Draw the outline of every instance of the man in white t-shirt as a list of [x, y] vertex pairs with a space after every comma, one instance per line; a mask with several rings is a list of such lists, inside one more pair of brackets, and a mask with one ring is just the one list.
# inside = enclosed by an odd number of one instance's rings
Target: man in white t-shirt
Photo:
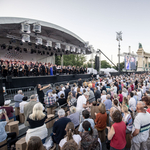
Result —
[[101, 98], [101, 102], [104, 103], [105, 100], [106, 102], [106, 91], [104, 89], [102, 92]]
[[139, 88], [137, 93], [138, 97], [138, 101], [140, 101], [142, 96], [142, 93], [140, 89]]
[[131, 150], [148, 150], [147, 147], [147, 140], [149, 136], [150, 122], [150, 115], [144, 108], [144, 103], [141, 101], [140, 100], [137, 104], [137, 108], [136, 109], [138, 113], [134, 120], [132, 131], [132, 132], [131, 136], [132, 138]]
[[130, 92], [129, 97], [129, 109], [134, 112], [136, 109], [136, 102], [135, 98], [132, 97], [134, 96], [133, 92]]
[[89, 92], [85, 92], [84, 94], [78, 97], [77, 102], [76, 110], [79, 112], [83, 112], [81, 111], [87, 107], [87, 101], [89, 98]]

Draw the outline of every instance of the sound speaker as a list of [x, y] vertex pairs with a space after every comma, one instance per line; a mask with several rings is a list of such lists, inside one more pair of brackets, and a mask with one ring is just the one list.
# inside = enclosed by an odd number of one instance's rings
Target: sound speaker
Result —
[[3, 106], [4, 105], [4, 101], [3, 90], [3, 86], [2, 79], [0, 79], [0, 106]]

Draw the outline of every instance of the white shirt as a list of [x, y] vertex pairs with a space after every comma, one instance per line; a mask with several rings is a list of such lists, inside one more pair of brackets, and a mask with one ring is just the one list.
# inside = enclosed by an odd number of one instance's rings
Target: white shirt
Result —
[[54, 97], [55, 101], [56, 101], [57, 94], [56, 93], [51, 95]]
[[65, 95], [64, 91], [60, 91], [58, 94], [59, 99], [60, 97], [61, 96], [59, 95], [64, 94], [64, 98], [65, 96]]
[[116, 86], [112, 87], [114, 88], [114, 93], [117, 93], [117, 87]]
[[139, 92], [137, 92], [138, 97], [138, 101], [141, 100], [142, 94], [140, 90]]
[[132, 108], [134, 112], [136, 109], [136, 102], [135, 98], [131, 97], [129, 101], [129, 109], [132, 110]]
[[65, 87], [62, 87], [62, 91], [66, 90], [65, 89]]
[[[77, 134], [75, 134], [73, 135], [73, 139], [79, 146], [79, 144], [81, 140], [81, 136]], [[59, 145], [62, 149], [63, 145], [67, 142], [67, 137], [63, 138], [60, 142]]]
[[77, 104], [77, 108], [76, 106], [77, 110], [78, 111], [82, 111], [83, 109], [83, 104], [86, 104], [87, 100], [84, 95], [82, 95], [78, 97]]
[[140, 131], [138, 135], [134, 137], [133, 136], [133, 140], [132, 138], [133, 142], [137, 143], [141, 143], [147, 141], [147, 140], [149, 136], [149, 132], [150, 126], [149, 127], [150, 121], [150, 115], [147, 111], [146, 113], [138, 113], [134, 120], [132, 131], [132, 134], [135, 130], [136, 129], [140, 129]]
[[24, 113], [24, 105], [28, 103], [27, 101], [22, 101], [19, 105], [20, 109], [20, 113]]
[[101, 102], [104, 103], [102, 102], [106, 101], [106, 95], [102, 95], [101, 98], [102, 99]]

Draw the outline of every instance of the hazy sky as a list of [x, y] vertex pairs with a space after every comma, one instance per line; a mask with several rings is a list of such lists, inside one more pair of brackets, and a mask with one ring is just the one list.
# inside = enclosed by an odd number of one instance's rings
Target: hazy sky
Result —
[[[137, 52], [138, 47], [138, 43], [141, 42], [145, 51], [148, 52], [150, 51], [150, 0], [0, 0], [0, 17], [22, 17], [27, 18], [36, 19], [49, 22], [58, 25], [67, 29], [75, 33], [85, 41], [89, 41], [91, 45], [93, 45], [95, 49], [101, 49], [109, 58], [113, 57], [113, 61], [116, 63], [118, 60], [117, 56], [118, 50], [118, 43], [116, 40], [116, 31], [123, 31], [123, 40], [121, 43], [121, 53], [128, 52], [128, 47], [131, 46], [131, 51]], [[103, 56], [102, 59], [106, 59]], [[121, 61], [124, 59], [121, 57]]]

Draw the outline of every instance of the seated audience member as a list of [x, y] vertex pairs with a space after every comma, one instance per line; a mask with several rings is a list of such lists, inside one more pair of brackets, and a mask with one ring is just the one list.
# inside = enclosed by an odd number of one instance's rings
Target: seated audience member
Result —
[[135, 150], [137, 149], [144, 150], [148, 150], [147, 147], [147, 141], [149, 137], [150, 121], [150, 115], [144, 108], [144, 103], [141, 101], [140, 100], [137, 104], [136, 108], [137, 114], [134, 120], [133, 125], [131, 137], [132, 137], [132, 141], [131, 150]]
[[67, 106], [66, 102], [67, 103], [66, 99], [63, 93], [59, 96], [61, 97], [56, 101], [59, 105], [60, 106], [66, 104]]
[[124, 123], [125, 122], [127, 128], [126, 129], [126, 133], [131, 133], [133, 124], [131, 115], [129, 111], [128, 112], [128, 107], [125, 105], [123, 105], [122, 107], [123, 119]]
[[90, 116], [89, 111], [87, 110], [83, 110], [82, 113], [83, 119], [84, 119], [82, 123], [80, 123], [78, 131], [80, 132], [80, 133], [84, 131], [82, 125], [84, 121], [89, 121], [91, 125], [92, 128], [94, 128], [95, 124], [93, 119], [89, 118]]
[[47, 137], [48, 133], [45, 123], [45, 121], [47, 118], [47, 117], [43, 112], [43, 106], [40, 102], [36, 104], [33, 107], [33, 109], [32, 114], [29, 115], [27, 119], [27, 120], [29, 124], [29, 128], [31, 128], [27, 130], [26, 138], [26, 142], [28, 142], [28, 140], [29, 140], [31, 136], [36, 136], [40, 137], [43, 143], [45, 143], [45, 138]]
[[66, 134], [66, 133], [65, 129], [67, 124], [72, 121], [70, 119], [65, 117], [65, 111], [62, 109], [61, 108], [58, 112], [58, 115], [59, 119], [54, 123], [53, 128], [53, 133], [51, 134], [52, 136], [53, 142], [57, 144], [60, 144], [58, 143], [62, 140], [60, 139], [63, 139]]
[[29, 123], [27, 121], [28, 116], [31, 114], [34, 106], [37, 102], [37, 96], [35, 95], [31, 95], [30, 97], [30, 101], [26, 104], [24, 105], [24, 109], [25, 123], [24, 121], [25, 126], [29, 126]]
[[142, 102], [143, 101], [147, 108], [147, 110], [146, 110], [149, 114], [150, 112], [150, 97], [146, 96], [142, 98]]
[[[8, 105], [11, 103], [11, 100], [6, 100], [4, 103], [4, 107], [3, 105], [0, 109], [5, 109], [6, 112], [9, 119], [15, 118], [13, 119], [15, 120], [16, 119], [14, 115], [13, 117], [13, 111], [14, 113], [13, 108], [14, 107]], [[1, 120], [5, 120], [5, 115], [3, 114], [1, 118]]]
[[94, 121], [96, 117], [95, 114], [95, 113], [99, 113], [99, 108], [98, 110], [97, 102], [95, 101], [93, 101], [92, 104], [91, 108], [90, 106], [91, 110], [91, 117]]
[[106, 91], [104, 89], [102, 92], [101, 99], [102, 104], [105, 100], [106, 102]]
[[56, 96], [57, 98], [56, 90], [53, 90], [52, 93], [53, 96], [56, 103]]
[[21, 103], [24, 96], [23, 92], [21, 91], [23, 90], [19, 90], [17, 95], [14, 96], [15, 106], [15, 107], [19, 108], [19, 103]]
[[122, 116], [120, 111], [118, 110], [117, 110], [112, 114], [112, 118], [114, 122], [114, 124], [110, 127], [112, 128], [108, 127], [107, 126], [108, 132], [108, 140], [111, 140], [110, 145], [110, 150], [115, 150], [119, 149], [120, 150], [124, 150], [126, 145], [126, 125], [122, 120]]
[[83, 150], [100, 150], [100, 143], [98, 141], [98, 134], [97, 130], [92, 128], [90, 122], [86, 121], [84, 121], [82, 125], [82, 126], [84, 130], [83, 134], [82, 132], [81, 135], [81, 145], [80, 149]]
[[43, 144], [41, 140], [38, 136], [32, 136], [29, 140], [27, 144], [27, 146], [26, 150], [43, 150]]
[[95, 127], [98, 131], [101, 131], [105, 129], [107, 124], [107, 115], [105, 106], [102, 102], [98, 107], [99, 111], [99, 113], [95, 113], [96, 116], [95, 123], [96, 124]]
[[22, 101], [19, 105], [20, 109], [20, 113], [22, 113], [23, 115], [24, 111], [24, 105], [28, 103], [28, 101], [27, 103], [28, 97], [23, 97]]
[[7, 142], [7, 144], [9, 148], [14, 147], [15, 144], [17, 140], [17, 137], [16, 132], [8, 133], [6, 133], [5, 128], [6, 125], [9, 121], [7, 114], [5, 110], [0, 110], [0, 120], [3, 114], [5, 117], [6, 121], [0, 121], [0, 143], [6, 140], [7, 139], [8, 139]]
[[78, 97], [80, 98], [77, 99], [77, 108], [76, 106], [77, 111], [81, 113], [82, 111], [83, 110], [88, 107], [87, 102], [87, 101], [89, 98], [89, 94], [90, 93], [86, 92], [82, 95]]
[[45, 107], [54, 107], [56, 103], [55, 104], [55, 100], [52, 93], [50, 92], [49, 92], [47, 97], [44, 98]]
[[112, 101], [110, 99], [110, 94], [107, 94], [106, 99], [103, 103], [105, 104], [106, 110], [107, 111], [109, 111], [111, 109], [112, 105]]
[[71, 96], [70, 94], [67, 99], [68, 106], [75, 106], [76, 108], [77, 102], [77, 101], [75, 97], [74, 98], [71, 92]]
[[76, 142], [72, 139], [68, 141], [63, 145], [63, 146], [61, 150], [78, 150], [78, 146]]
[[80, 135], [76, 134], [74, 134], [75, 130], [74, 125], [72, 122], [69, 122], [66, 126], [65, 131], [66, 129], [66, 136], [61, 140], [59, 144], [60, 148], [62, 148], [65, 143], [70, 140], [73, 139], [77, 144], [78, 146], [80, 143], [81, 139]]
[[76, 128], [78, 127], [80, 122], [79, 121], [80, 115], [79, 117], [79, 112], [76, 112], [76, 107], [72, 106], [71, 108], [70, 106], [70, 115], [67, 116], [67, 118], [69, 118], [74, 125], [75, 129]]
[[122, 103], [123, 99], [122, 91], [120, 89], [118, 92], [118, 98], [120, 103]]

